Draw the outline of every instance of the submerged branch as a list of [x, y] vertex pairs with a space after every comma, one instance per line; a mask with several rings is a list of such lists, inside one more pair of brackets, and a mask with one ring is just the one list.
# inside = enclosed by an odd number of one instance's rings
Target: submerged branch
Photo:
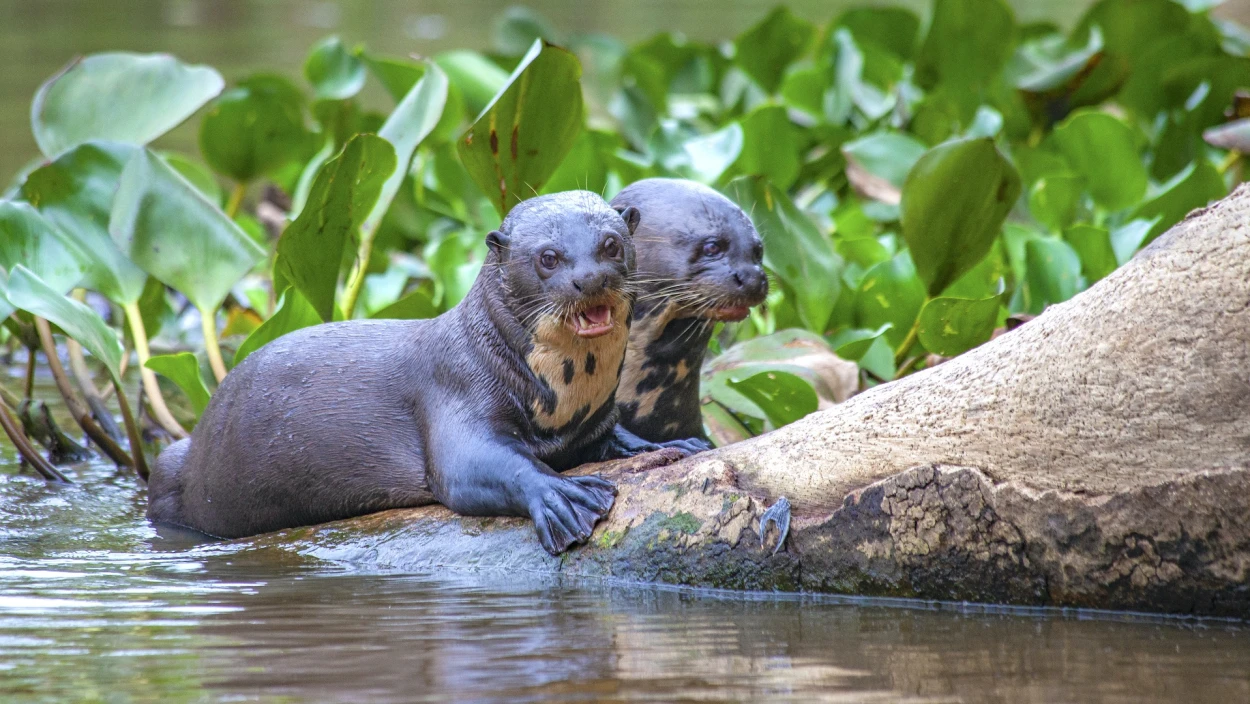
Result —
[[45, 480], [66, 483], [73, 483], [42, 456], [30, 442], [14, 416], [12, 410], [4, 400], [0, 398], [0, 426], [18, 450], [21, 455]]

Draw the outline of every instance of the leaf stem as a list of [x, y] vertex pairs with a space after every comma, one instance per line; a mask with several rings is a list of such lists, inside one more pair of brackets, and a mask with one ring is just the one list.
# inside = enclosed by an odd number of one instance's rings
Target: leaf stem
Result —
[[29, 441], [24, 431], [16, 420], [10, 407], [4, 400], [0, 398], [0, 425], [21, 455], [45, 480], [66, 483], [73, 483], [45, 458], [38, 451]]
[[123, 304], [137, 354], [142, 383], [153, 418], [162, 428], [178, 439], [187, 438], [189, 435], [173, 416], [163, 398], [155, 372], [145, 365], [151, 356], [146, 331], [137, 302]]
[[351, 320], [354, 314], [355, 306], [362, 288], [370, 257], [373, 240], [373, 233], [362, 231], [360, 244], [355, 262], [345, 288], [341, 308], [341, 312], [344, 320]]
[[916, 319], [903, 342], [896, 352], [894, 358], [894, 363], [897, 368], [905, 359], [918, 338], [918, 332], [920, 321], [919, 314]]
[[217, 337], [216, 324], [216, 309], [209, 311], [201, 311], [201, 320], [205, 347], [211, 368], [218, 383], [224, 380], [227, 372], [221, 352]]
[[132, 455], [134, 459], [134, 468], [139, 477], [146, 483], [149, 478], [150, 474], [142, 444], [142, 440], [137, 423], [124, 392], [119, 379], [114, 379], [113, 383], [116, 393], [118, 403], [126, 429]]
[[34, 382], [36, 367], [36, 360], [37, 348], [33, 347], [27, 347], [28, 355], [26, 373], [24, 383], [24, 397], [27, 401], [32, 399]]
[[240, 182], [235, 184], [225, 208], [225, 213], [229, 218], [234, 219], [240, 208], [246, 193], [246, 184]]
[[1240, 151], [1234, 149], [1229, 151], [1228, 153], [1217, 168], [1218, 173], [1222, 175], [1239, 162], [1242, 155]]
[[49, 323], [41, 317], [35, 317], [34, 321], [51, 372], [68, 410], [85, 433], [117, 464], [123, 466], [134, 466], [134, 462], [124, 449], [96, 423], [88, 408], [74, 391], [57, 354], [55, 344]]

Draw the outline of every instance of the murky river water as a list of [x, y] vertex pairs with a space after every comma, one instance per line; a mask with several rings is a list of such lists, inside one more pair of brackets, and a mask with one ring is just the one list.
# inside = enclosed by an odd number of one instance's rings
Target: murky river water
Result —
[[[966, 605], [707, 592], [509, 575], [360, 573], [332, 565], [295, 561], [276, 563], [230, 546], [156, 534], [143, 517], [146, 496], [133, 477], [97, 460], [71, 467], [72, 486], [56, 486], [17, 471], [14, 448], [0, 443], [0, 702], [258, 701], [302, 702], [517, 701], [1175, 702], [1250, 702], [1250, 624], [1051, 611], [994, 610]], [[37, 396], [55, 399], [55, 389], [41, 378]]]

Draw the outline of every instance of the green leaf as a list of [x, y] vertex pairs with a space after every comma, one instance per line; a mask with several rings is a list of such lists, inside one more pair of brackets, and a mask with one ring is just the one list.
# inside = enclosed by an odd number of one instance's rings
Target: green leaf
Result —
[[275, 275], [295, 285], [325, 322], [333, 319], [335, 293], [345, 248], [377, 203], [385, 183], [396, 169], [395, 151], [388, 141], [375, 135], [362, 134], [351, 138], [339, 155], [324, 164], [316, 175], [303, 210], [284, 232], [278, 242]]
[[114, 381], [120, 383], [120, 370], [123, 348], [114, 331], [89, 307], [58, 292], [25, 267], [18, 263], [9, 273], [7, 288], [7, 298], [16, 307], [52, 322], [89, 351], [107, 367]]
[[479, 53], [466, 50], [455, 50], [440, 54], [433, 59], [444, 71], [453, 85], [459, 90], [464, 99], [467, 109], [474, 115], [481, 113], [507, 84], [509, 80], [508, 73]]
[[440, 313], [438, 307], [434, 302], [429, 291], [419, 288], [369, 316], [372, 319], [426, 319], [434, 317]]
[[1076, 252], [1065, 242], [1057, 238], [1043, 237], [1034, 237], [1025, 242], [1029, 313], [1039, 314], [1048, 305], [1068, 300], [1079, 291], [1081, 262]]
[[1133, 219], [1157, 219], [1142, 244], [1148, 244], [1168, 229], [1180, 221], [1192, 210], [1206, 206], [1212, 201], [1224, 197], [1227, 193], [1222, 176], [1216, 168], [1204, 159], [1193, 163], [1162, 187], [1160, 193], [1135, 209], [1132, 215]]
[[80, 282], [86, 270], [88, 255], [60, 232], [36, 210], [27, 203], [4, 200], [0, 202], [0, 268], [8, 270], [19, 264], [25, 265], [53, 290], [63, 295]]
[[47, 157], [53, 158], [84, 142], [96, 140], [145, 145], [181, 123], [222, 90], [225, 81], [210, 67], [187, 65], [166, 54], [101, 53], [75, 60], [39, 88], [32, 107], [32, 126], [36, 142]]
[[815, 26], [810, 22], [796, 16], [786, 7], [778, 6], [762, 20], [739, 36], [735, 42], [735, 61], [745, 72], [770, 94], [777, 92], [786, 68], [805, 53], [815, 34]]
[[806, 215], [777, 187], [755, 177], [742, 177], [731, 182], [725, 194], [749, 214], [765, 245], [764, 265], [776, 273], [796, 296], [796, 306], [805, 327], [816, 332], [823, 332], [835, 305], [840, 288], [839, 276], [842, 264], [829, 239], [823, 235]]
[[920, 311], [918, 333], [919, 342], [929, 351], [943, 356], [952, 357], [988, 341], [993, 334], [999, 311], [999, 298], [995, 296], [979, 300], [942, 297], [929, 300]]
[[1066, 229], [1063, 234], [1065, 240], [1077, 253], [1081, 262], [1081, 271], [1089, 283], [1094, 283], [1107, 275], [1117, 267], [1118, 263], [1109, 232], [1106, 228], [1085, 224], [1078, 224]]
[[206, 166], [182, 154], [175, 152], [160, 152], [159, 156], [176, 171], [195, 187], [205, 198], [219, 207], [223, 201], [223, 194], [215, 174]]
[[607, 131], [591, 129], [586, 129], [580, 134], [573, 147], [547, 182], [542, 190], [543, 194], [579, 189], [602, 193], [606, 192], [609, 175], [609, 160], [621, 143], [617, 135]]
[[1075, 173], [1083, 177], [1095, 202], [1109, 210], [1119, 210], [1135, 204], [1145, 193], [1148, 177], [1130, 128], [1118, 119], [1108, 114], [1094, 111], [1081, 111], [1069, 117], [1055, 129], [1052, 138]]
[[388, 93], [397, 103], [405, 97], [416, 83], [424, 75], [426, 63], [408, 58], [387, 56], [361, 51], [358, 55], [365, 65], [369, 73], [374, 76]]
[[160, 281], [184, 294], [201, 311], [212, 312], [221, 304], [235, 283], [265, 256], [265, 251], [220, 210], [153, 152], [144, 148], [133, 156], [122, 172], [109, 223], [109, 230], [115, 244], [139, 266]]
[[893, 328], [892, 323], [886, 323], [874, 330], [853, 328], [848, 328], [841, 330], [830, 339], [830, 344], [834, 349], [837, 356], [850, 361], [859, 361], [869, 350], [875, 340], [884, 336], [886, 332]]
[[743, 148], [744, 138], [742, 127], [736, 123], [732, 123], [714, 132], [689, 139], [682, 144], [682, 150], [689, 164], [686, 176], [692, 179], [708, 185], [715, 183], [739, 157]]
[[580, 82], [581, 66], [574, 54], [537, 40], [502, 89], [479, 116], [459, 144], [458, 150], [465, 167], [482, 190], [490, 196], [501, 216], [506, 215], [512, 206], [537, 192], [556, 170], [575, 142], [583, 123], [583, 104]]
[[1112, 230], [1110, 234], [1111, 243], [1118, 264], [1122, 265], [1131, 259], [1144, 243], [1147, 237], [1156, 224], [1156, 220], [1135, 219]]
[[317, 99], [342, 100], [353, 97], [363, 88], [366, 78], [366, 72], [364, 62], [347, 48], [338, 36], [330, 36], [317, 43], [313, 48], [304, 66], [304, 72], [307, 80], [313, 85]]
[[779, 369], [761, 372], [748, 376], [734, 376], [727, 381], [728, 386], [749, 399], [761, 409], [772, 426], [778, 428], [798, 420], [815, 411], [819, 405], [816, 393], [808, 382], [799, 376]]
[[926, 299], [925, 287], [917, 275], [915, 267], [909, 254], [904, 250], [890, 260], [874, 266], [866, 272], [856, 293], [855, 308], [856, 326], [862, 328], [879, 329], [889, 323], [884, 335], [892, 348], [901, 344], [915, 321]]
[[1086, 45], [1076, 48], [1071, 47], [1061, 35], [1052, 35], [1026, 43], [1017, 51], [1017, 60], [1013, 65], [1016, 76], [1013, 82], [1016, 87], [1028, 93], [1045, 94], [1061, 91], [1100, 59], [1103, 46], [1102, 32], [1095, 28], [1090, 33]]
[[30, 173], [21, 188], [20, 195], [38, 209], [49, 221], [90, 254], [82, 285], [120, 304], [133, 303], [140, 298], [148, 275], [118, 249], [107, 230], [113, 201], [123, 167], [138, 150], [132, 146], [108, 143], [86, 143], [67, 152], [52, 162]]
[[191, 402], [197, 417], [202, 415], [210, 400], [211, 395], [205, 384], [201, 375], [199, 363], [195, 355], [189, 352], [179, 352], [179, 353], [155, 356], [148, 359], [145, 366], [173, 381], [186, 395]]
[[885, 180], [897, 187], [902, 187], [908, 173], [926, 152], [926, 146], [909, 135], [895, 132], [876, 132], [843, 144], [841, 148], [843, 153], [848, 159], [852, 159], [868, 172]]
[[1029, 193], [1029, 210], [1039, 222], [1054, 230], [1062, 229], [1074, 219], [1083, 194], [1085, 185], [1083, 179], [1071, 174], [1057, 174], [1039, 178], [1033, 185]]
[[902, 7], [866, 7], [847, 10], [834, 23], [834, 27], [845, 27], [851, 32], [857, 44], [862, 46], [874, 44], [902, 59], [911, 59], [915, 52], [920, 21], [914, 13]]
[[288, 287], [281, 295], [273, 315], [249, 335], [237, 349], [232, 363], [236, 368], [248, 356], [270, 342], [290, 332], [320, 324], [322, 319], [314, 308], [300, 292], [293, 287]]
[[917, 81], [922, 87], [931, 88], [939, 84], [958, 86], [964, 89], [985, 86], [998, 73], [1010, 56], [1014, 44], [1015, 22], [1010, 8], [1001, 0], [936, 0], [933, 8], [932, 21], [916, 62]]
[[536, 11], [522, 6], [511, 6], [504, 10], [496, 20], [494, 27], [493, 42], [496, 51], [502, 56], [519, 57], [526, 53], [536, 40], [545, 40], [552, 43], [562, 43], [558, 33], [548, 20]]
[[312, 136], [305, 127], [303, 94], [287, 80], [278, 76], [258, 75], [244, 80], [236, 87], [227, 91], [215, 100], [202, 120], [199, 137], [200, 147], [205, 159], [214, 170], [240, 183], [247, 183], [261, 176], [268, 175], [307, 155]]
[[800, 137], [796, 128], [790, 120], [784, 107], [777, 105], [767, 105], [756, 109], [742, 120], [743, 146], [737, 163], [739, 168], [747, 174], [764, 176], [779, 188], [785, 190], [790, 188], [798, 177], [800, 166]]
[[431, 62], [427, 66], [424, 75], [397, 106], [378, 132], [378, 136], [387, 140], [394, 149], [396, 166], [383, 185], [374, 208], [361, 227], [368, 237], [376, 231], [408, 172], [413, 155], [417, 147], [439, 123], [448, 96], [448, 81], [445, 73]]
[[902, 187], [901, 217], [903, 234], [915, 262], [915, 266], [931, 297], [935, 296], [979, 262], [990, 249], [1008, 213], [1021, 192], [1020, 179], [1014, 168], [998, 151], [990, 138], [977, 138], [951, 141], [931, 149], [920, 159], [909, 173]]

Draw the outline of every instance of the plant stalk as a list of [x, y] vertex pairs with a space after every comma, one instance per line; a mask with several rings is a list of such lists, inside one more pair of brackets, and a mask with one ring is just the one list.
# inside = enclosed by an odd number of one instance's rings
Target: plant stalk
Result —
[[246, 184], [242, 183], [236, 183], [231, 193], [224, 212], [229, 218], [233, 219], [237, 214], [241, 206], [244, 197], [246, 193]]
[[0, 398], [0, 425], [18, 450], [21, 455], [45, 480], [66, 483], [72, 483], [69, 479], [44, 458], [30, 442], [14, 416], [12, 409]]
[[206, 312], [202, 310], [201, 317], [204, 342], [210, 366], [218, 383], [223, 381], [227, 373], [217, 337], [215, 317], [216, 310]]
[[34, 320], [52, 375], [70, 413], [86, 434], [116, 463], [123, 466], [134, 466], [134, 462], [124, 449], [96, 423], [88, 408], [74, 391], [57, 354], [50, 326], [47, 321], [35, 316]]
[[118, 404], [122, 414], [131, 448], [131, 453], [134, 459], [134, 468], [139, 477], [146, 483], [149, 478], [150, 474], [142, 444], [142, 438], [135, 418], [130, 408], [129, 403], [120, 385], [120, 380], [114, 378], [113, 383], [116, 393]]
[[918, 339], [919, 319], [919, 315], [904, 340], [902, 344], [895, 353], [894, 362], [895, 366], [899, 367], [907, 357], [908, 354]]
[[24, 399], [31, 400], [33, 396], [33, 390], [36, 367], [36, 357], [37, 351], [35, 347], [27, 347], [28, 357], [24, 385]]
[[151, 356], [145, 328], [137, 302], [132, 302], [123, 305], [131, 332], [137, 354], [142, 383], [153, 418], [162, 428], [176, 438], [181, 439], [190, 436], [173, 416], [163, 398], [155, 372], [145, 365]]
[[360, 245], [353, 268], [346, 284], [341, 305], [341, 313], [345, 321], [353, 318], [355, 306], [363, 286], [369, 262], [373, 240], [373, 233], [362, 232]]

